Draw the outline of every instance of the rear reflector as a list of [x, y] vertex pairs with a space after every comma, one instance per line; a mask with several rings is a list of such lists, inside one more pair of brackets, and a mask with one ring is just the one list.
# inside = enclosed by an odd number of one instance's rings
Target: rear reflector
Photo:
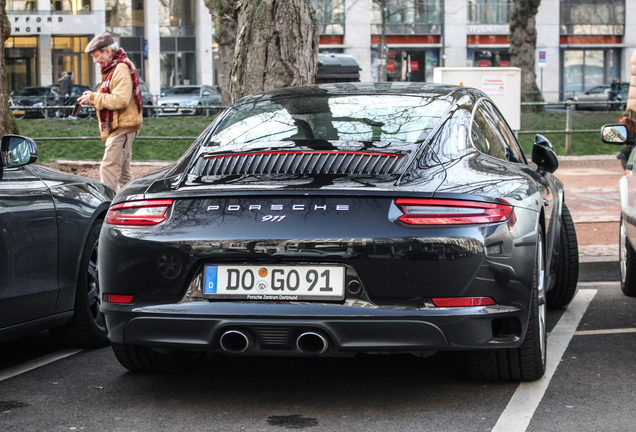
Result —
[[125, 295], [107, 294], [103, 294], [103, 300], [104, 302], [113, 303], [121, 303], [128, 304], [132, 302], [134, 297], [133, 295]]
[[106, 216], [106, 223], [114, 225], [145, 226], [155, 225], [165, 221], [167, 219], [166, 214], [174, 202], [170, 199], [164, 200], [153, 200], [139, 201], [120, 203], [112, 206], [109, 210]]
[[394, 202], [404, 214], [397, 219], [407, 224], [422, 225], [447, 225], [470, 224], [478, 224], [500, 222], [506, 221], [513, 212], [513, 207], [509, 205], [459, 200], [433, 199], [398, 199]]
[[495, 305], [496, 303], [492, 298], [488, 297], [461, 297], [459, 298], [433, 298], [431, 299], [434, 305], [438, 307], [461, 307], [482, 306]]

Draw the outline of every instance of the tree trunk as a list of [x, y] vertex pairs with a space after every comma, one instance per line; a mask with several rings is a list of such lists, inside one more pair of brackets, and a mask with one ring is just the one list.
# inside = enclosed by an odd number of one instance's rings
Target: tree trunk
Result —
[[220, 65], [219, 66], [219, 79], [222, 92], [222, 104], [230, 104], [229, 87], [229, 82], [233, 61], [236, 41], [237, 21], [237, 9], [239, 0], [204, 0], [206, 6], [213, 17], [215, 25], [215, 33], [214, 38], [218, 45]]
[[0, 58], [0, 137], [6, 134], [18, 134], [19, 132], [18, 127], [12, 112], [9, 107], [8, 86], [5, 76], [5, 71], [4, 48], [5, 42], [11, 33], [10, 23], [6, 14], [6, 0], [0, 0], [0, 7], [2, 15], [0, 22], [0, 54], [2, 54]]
[[[540, 4], [540, 0], [514, 0], [514, 5], [510, 20], [510, 48], [511, 66], [521, 68], [521, 102], [533, 102], [544, 101], [536, 82], [535, 63], [535, 55], [537, 35], [536, 28], [536, 15]], [[530, 111], [542, 111], [542, 107], [528, 107]]]
[[234, 60], [230, 81], [230, 96], [232, 101], [255, 92], [285, 87], [311, 84], [315, 82], [319, 37], [319, 31], [315, 11], [310, 0], [245, 0], [238, 10], [238, 29]]

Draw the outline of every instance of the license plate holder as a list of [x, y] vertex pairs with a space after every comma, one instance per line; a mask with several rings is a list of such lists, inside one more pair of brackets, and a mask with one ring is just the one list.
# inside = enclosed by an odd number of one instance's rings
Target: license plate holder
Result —
[[206, 265], [204, 271], [204, 278], [203, 297], [211, 299], [226, 299], [256, 301], [332, 301], [344, 299], [345, 275], [345, 268], [341, 265], [302, 265]]

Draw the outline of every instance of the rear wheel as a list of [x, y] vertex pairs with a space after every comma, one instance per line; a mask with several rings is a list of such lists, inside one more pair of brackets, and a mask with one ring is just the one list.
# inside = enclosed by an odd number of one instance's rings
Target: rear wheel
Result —
[[546, 306], [545, 301], [545, 261], [541, 233], [537, 240], [537, 247], [531, 304], [528, 325], [525, 339], [519, 348], [474, 351], [470, 355], [470, 374], [474, 379], [489, 380], [534, 381], [544, 376], [546, 366], [547, 338], [545, 323]]
[[93, 224], [88, 235], [81, 258], [75, 297], [75, 303], [72, 320], [63, 326], [55, 328], [49, 330], [50, 334], [65, 345], [87, 348], [97, 348], [107, 346], [108, 342], [104, 315], [100, 312], [101, 295], [99, 285], [97, 258], [99, 243], [99, 237], [103, 219], [98, 219]]
[[167, 350], [163, 352], [148, 347], [128, 344], [113, 344], [112, 347], [115, 355], [120, 364], [130, 371], [139, 372], [159, 372], [170, 373], [186, 371], [198, 366], [204, 357], [205, 353], [193, 352], [189, 352], [181, 350]]
[[579, 269], [578, 246], [574, 222], [567, 206], [563, 202], [561, 219], [560, 246], [557, 267], [557, 278], [554, 287], [546, 293], [547, 305], [550, 308], [563, 308], [567, 306], [574, 297], [577, 291], [577, 286]]
[[636, 253], [627, 238], [624, 219], [621, 217], [620, 225], [619, 248], [619, 257], [621, 277], [621, 288], [624, 294], [632, 297], [636, 296]]

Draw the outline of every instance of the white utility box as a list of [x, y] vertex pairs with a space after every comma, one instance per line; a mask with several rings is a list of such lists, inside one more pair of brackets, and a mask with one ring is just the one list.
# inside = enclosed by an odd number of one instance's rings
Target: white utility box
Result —
[[516, 131], [520, 130], [521, 76], [521, 69], [510, 67], [479, 67], [475, 68], [465, 67], [439, 67], [434, 69], [434, 82], [472, 87], [480, 90], [487, 94], [494, 102], [512, 129]]

